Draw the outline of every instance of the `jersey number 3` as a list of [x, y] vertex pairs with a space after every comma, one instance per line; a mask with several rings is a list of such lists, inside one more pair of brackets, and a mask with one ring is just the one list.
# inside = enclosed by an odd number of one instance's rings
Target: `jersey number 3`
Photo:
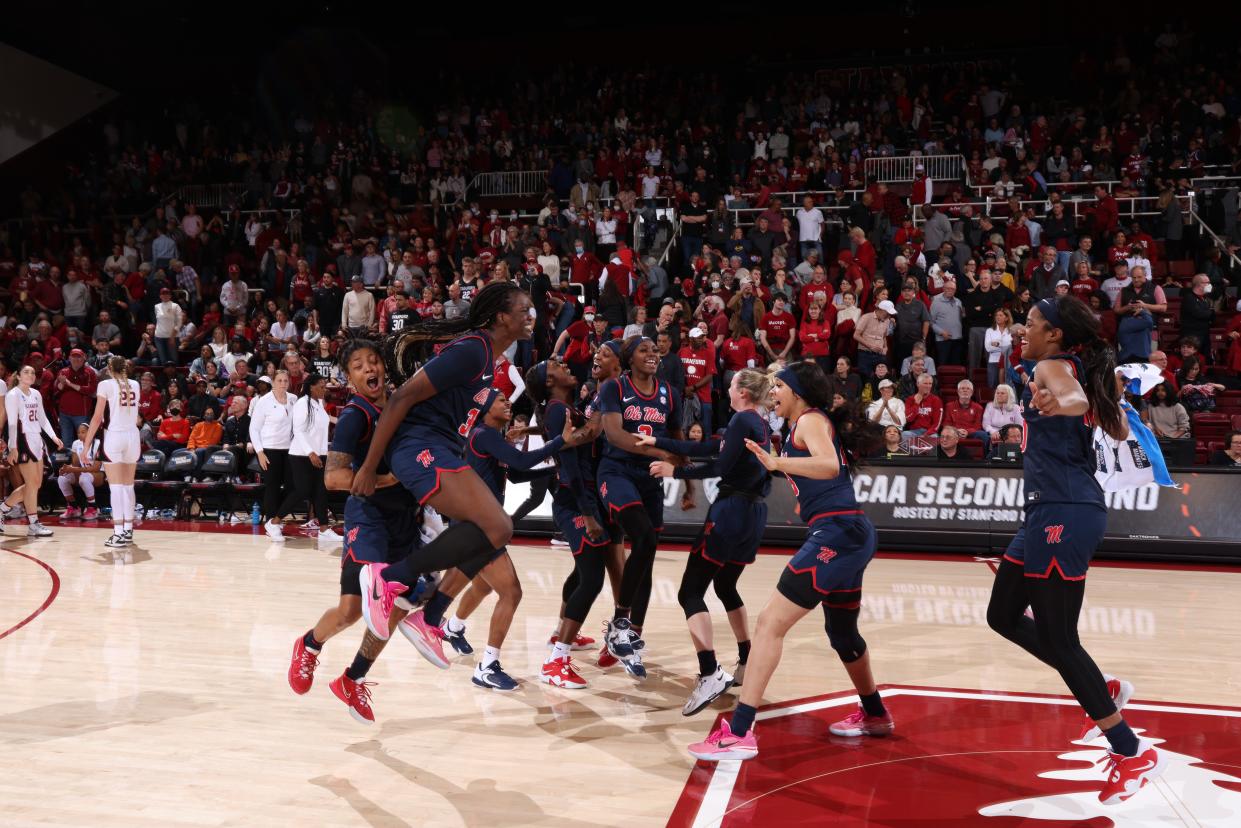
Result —
[[458, 429], [459, 436], [468, 437], [473, 427], [480, 412], [478, 408], [471, 408], [467, 414], [466, 420]]

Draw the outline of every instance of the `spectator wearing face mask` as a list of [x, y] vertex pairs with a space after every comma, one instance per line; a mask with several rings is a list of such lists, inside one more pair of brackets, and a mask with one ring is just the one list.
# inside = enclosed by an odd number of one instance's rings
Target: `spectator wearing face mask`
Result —
[[192, 427], [186, 447], [195, 453], [197, 459], [196, 466], [201, 466], [209, 454], [220, 449], [223, 442], [224, 429], [222, 424], [218, 421], [215, 406], [208, 406], [203, 412], [202, 419]]

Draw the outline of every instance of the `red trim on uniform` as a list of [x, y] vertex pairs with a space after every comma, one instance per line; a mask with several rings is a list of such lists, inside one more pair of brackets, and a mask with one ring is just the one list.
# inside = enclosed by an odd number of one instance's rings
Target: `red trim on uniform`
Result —
[[661, 382], [655, 376], [655, 386], [653, 391], [650, 396], [643, 395], [633, 382], [631, 378], [627, 375], [622, 375], [622, 379], [626, 381], [630, 387], [638, 397], [644, 400], [651, 400], [655, 399], [659, 392]]
[[610, 540], [606, 538], [600, 542], [594, 542], [590, 541], [589, 536], [584, 535], [581, 542], [579, 544], [577, 551], [571, 552], [572, 557], [577, 557], [585, 551], [585, 547], [606, 547], [610, 544]]
[[1029, 572], [1025, 572], [1024, 576], [1030, 578], [1049, 579], [1053, 568], [1062, 580], [1071, 581], [1078, 581], [1085, 580], [1086, 575], [1073, 577], [1067, 576], [1064, 572], [1055, 556], [1052, 556], [1051, 560], [1045, 572], [1041, 574]]
[[1024, 561], [1012, 557], [1006, 553], [1002, 557], [1002, 559], [1015, 564], [1020, 565], [1024, 565]]
[[825, 517], [845, 515], [860, 515], [864, 514], [863, 510], [859, 509], [853, 510], [845, 510], [833, 511], [816, 514], [806, 521], [806, 525], [808, 526], [818, 519]]
[[426, 505], [429, 500], [440, 490], [441, 484], [441, 475], [447, 473], [456, 473], [470, 470], [470, 466], [466, 465], [455, 469], [448, 469], [440, 467], [436, 467], [436, 482], [434, 488], [425, 496], [419, 501], [419, 505]]
[[[619, 512], [634, 506], [644, 506], [643, 502], [639, 500], [626, 503], [619, 506], [612, 504], [608, 504], [609, 510]], [[657, 531], [662, 530], [662, 525], [661, 527]]]
[[473, 446], [473, 442], [474, 436], [478, 433], [479, 429], [472, 430], [467, 441], [468, 448], [475, 456], [481, 459], [489, 457], [489, 455], [481, 453]]
[[[800, 570], [793, 568], [791, 560], [787, 566], [788, 570], [793, 574], [797, 575], [810, 574], [813, 588], [818, 592], [825, 595], [829, 595], [841, 593], [860, 593], [862, 588], [830, 590], [825, 590], [817, 586], [813, 574], [816, 567], [813, 565]], [[844, 608], [849, 608], [842, 605], [840, 605]]]
[[489, 368], [494, 369], [494, 353], [490, 339], [482, 330], [477, 330], [470, 333], [466, 334], [454, 341], [454, 345], [467, 339], [478, 339], [484, 343], [488, 354], [488, 358], [483, 367], [470, 381], [473, 382], [479, 380]]

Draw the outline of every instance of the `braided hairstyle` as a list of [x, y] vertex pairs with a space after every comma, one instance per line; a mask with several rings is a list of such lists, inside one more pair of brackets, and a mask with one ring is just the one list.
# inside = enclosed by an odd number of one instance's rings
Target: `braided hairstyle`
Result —
[[491, 282], [476, 293], [465, 316], [449, 320], [427, 320], [391, 335], [382, 342], [381, 351], [388, 373], [395, 385], [399, 386], [413, 376], [422, 365], [435, 355], [438, 347], [456, 339], [470, 330], [491, 328], [499, 313], [509, 311], [516, 296], [524, 292], [517, 284], [510, 282]]

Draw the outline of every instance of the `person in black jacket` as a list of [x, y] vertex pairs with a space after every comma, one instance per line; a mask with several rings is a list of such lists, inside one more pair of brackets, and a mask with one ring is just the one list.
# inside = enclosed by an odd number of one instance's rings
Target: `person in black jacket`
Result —
[[233, 453], [237, 460], [238, 473], [244, 472], [254, 451], [249, 439], [250, 421], [247, 398], [242, 395], [235, 395], [228, 406], [228, 414], [223, 423], [222, 448]]
[[1209, 331], [1215, 315], [1208, 293], [1210, 282], [1206, 274], [1200, 273], [1193, 277], [1190, 293], [1183, 294], [1181, 306], [1180, 323], [1182, 336], [1191, 336], [1199, 342], [1199, 351], [1206, 355], [1209, 351]]
[[964, 323], [968, 333], [968, 366], [971, 370], [979, 366], [984, 350], [985, 331], [993, 324], [995, 312], [1012, 298], [1011, 293], [1005, 286], [994, 283], [991, 271], [982, 268], [979, 275], [978, 286], [966, 293], [962, 302], [965, 312]]
[[667, 331], [660, 331], [657, 336], [656, 343], [660, 359], [656, 374], [658, 378], [667, 382], [679, 395], [683, 396], [685, 388], [685, 368], [677, 352], [673, 350], [672, 335]]
[[340, 327], [344, 294], [342, 289], [337, 283], [333, 274], [329, 272], [325, 272], [320, 283], [313, 289], [315, 307], [318, 312], [319, 324], [324, 336], [333, 336]]

